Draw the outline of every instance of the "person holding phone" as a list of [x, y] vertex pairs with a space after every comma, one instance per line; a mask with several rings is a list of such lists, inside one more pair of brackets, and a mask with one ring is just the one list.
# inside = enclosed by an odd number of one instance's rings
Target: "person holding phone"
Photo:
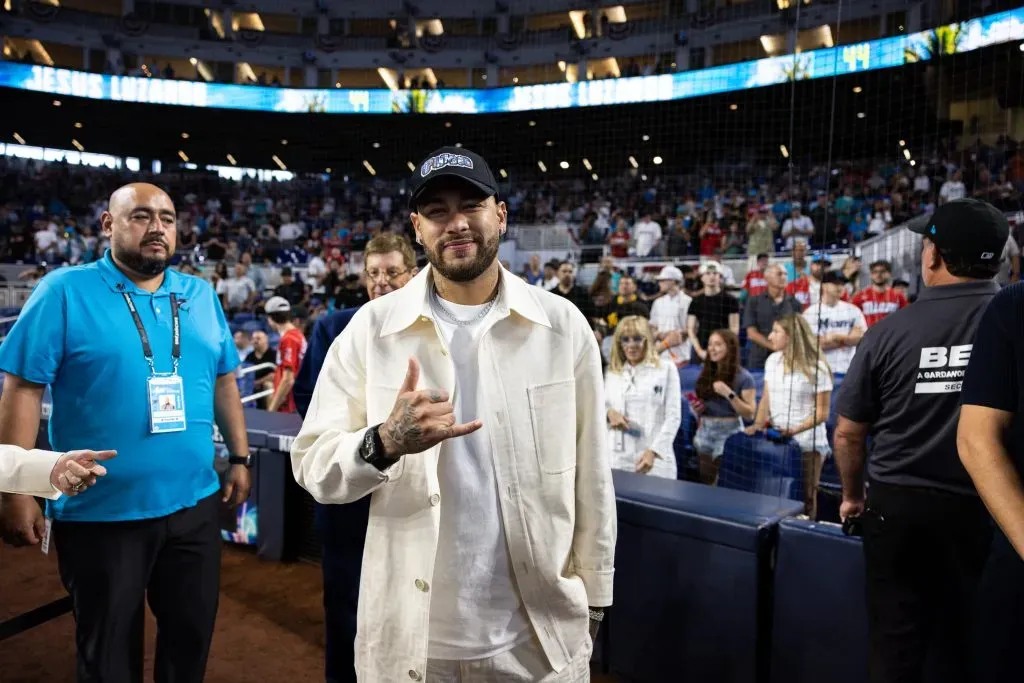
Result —
[[613, 469], [617, 469], [673, 479], [678, 478], [673, 443], [681, 421], [681, 393], [678, 371], [673, 363], [659, 359], [648, 320], [639, 316], [627, 316], [618, 325], [614, 334], [610, 362], [605, 374], [605, 391], [608, 437]]

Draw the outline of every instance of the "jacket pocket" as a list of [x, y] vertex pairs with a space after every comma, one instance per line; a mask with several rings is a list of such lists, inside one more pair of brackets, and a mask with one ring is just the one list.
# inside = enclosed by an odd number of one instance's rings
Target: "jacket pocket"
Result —
[[563, 381], [529, 387], [527, 390], [534, 441], [541, 471], [547, 474], [559, 474], [573, 469], [576, 465], [576, 425], [575, 380], [571, 379]]

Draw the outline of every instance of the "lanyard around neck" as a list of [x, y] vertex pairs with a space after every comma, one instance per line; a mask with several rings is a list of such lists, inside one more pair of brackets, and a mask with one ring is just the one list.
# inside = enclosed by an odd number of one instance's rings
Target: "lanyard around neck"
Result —
[[[124, 299], [134, 322], [142, 344], [143, 353], [153, 375], [157, 374], [155, 368], [153, 353], [147, 333], [130, 293], [125, 290], [123, 283], [117, 287]], [[171, 292], [170, 297], [172, 316], [172, 348], [173, 374], [177, 374], [181, 354], [180, 347], [180, 334], [179, 305], [175, 294]]]

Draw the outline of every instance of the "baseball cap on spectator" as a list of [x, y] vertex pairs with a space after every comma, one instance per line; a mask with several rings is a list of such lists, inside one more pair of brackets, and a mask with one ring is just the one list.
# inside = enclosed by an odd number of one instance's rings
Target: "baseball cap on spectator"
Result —
[[656, 279], [659, 280], [673, 280], [677, 282], [682, 282], [684, 278], [680, 269], [674, 266], [665, 266], [660, 271]]
[[716, 261], [708, 261], [701, 264], [699, 270], [699, 274], [702, 275], [709, 272], [713, 272], [722, 273], [722, 266]]
[[910, 230], [926, 237], [940, 249], [974, 264], [982, 265], [998, 262], [1009, 237], [1009, 225], [1006, 217], [990, 203], [975, 199], [962, 199], [948, 202], [938, 207], [933, 214], [912, 219], [908, 225]]
[[820, 263], [826, 266], [831, 266], [832, 263], [827, 254], [817, 254], [812, 258], [811, 263]]
[[824, 284], [840, 284], [838, 285], [846, 284], [847, 280], [839, 271], [830, 271], [823, 274], [821, 282]]
[[410, 208], [415, 209], [418, 201], [424, 191], [431, 183], [440, 178], [458, 178], [465, 181], [479, 190], [487, 197], [497, 195], [498, 184], [486, 161], [480, 155], [465, 148], [446, 146], [434, 151], [421, 162], [413, 173], [410, 181], [411, 191], [409, 201]]
[[266, 303], [264, 307], [265, 312], [269, 314], [273, 313], [286, 312], [291, 311], [291, 305], [285, 297], [277, 296], [272, 296]]

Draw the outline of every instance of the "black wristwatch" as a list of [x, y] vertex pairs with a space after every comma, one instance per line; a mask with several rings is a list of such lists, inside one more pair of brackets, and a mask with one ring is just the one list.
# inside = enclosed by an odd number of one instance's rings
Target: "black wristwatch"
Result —
[[228, 461], [230, 465], [243, 465], [247, 468], [252, 468], [254, 461], [254, 457], [250, 454], [242, 456], [229, 455]]
[[730, 401], [732, 401], [736, 399], [736, 395], [734, 392], [730, 392], [730, 393], [727, 398]]
[[398, 459], [389, 458], [386, 454], [382, 440], [379, 434], [379, 429], [381, 425], [376, 425], [366, 430], [364, 437], [358, 451], [361, 458], [370, 465], [372, 465], [380, 471], [384, 471], [396, 463]]

